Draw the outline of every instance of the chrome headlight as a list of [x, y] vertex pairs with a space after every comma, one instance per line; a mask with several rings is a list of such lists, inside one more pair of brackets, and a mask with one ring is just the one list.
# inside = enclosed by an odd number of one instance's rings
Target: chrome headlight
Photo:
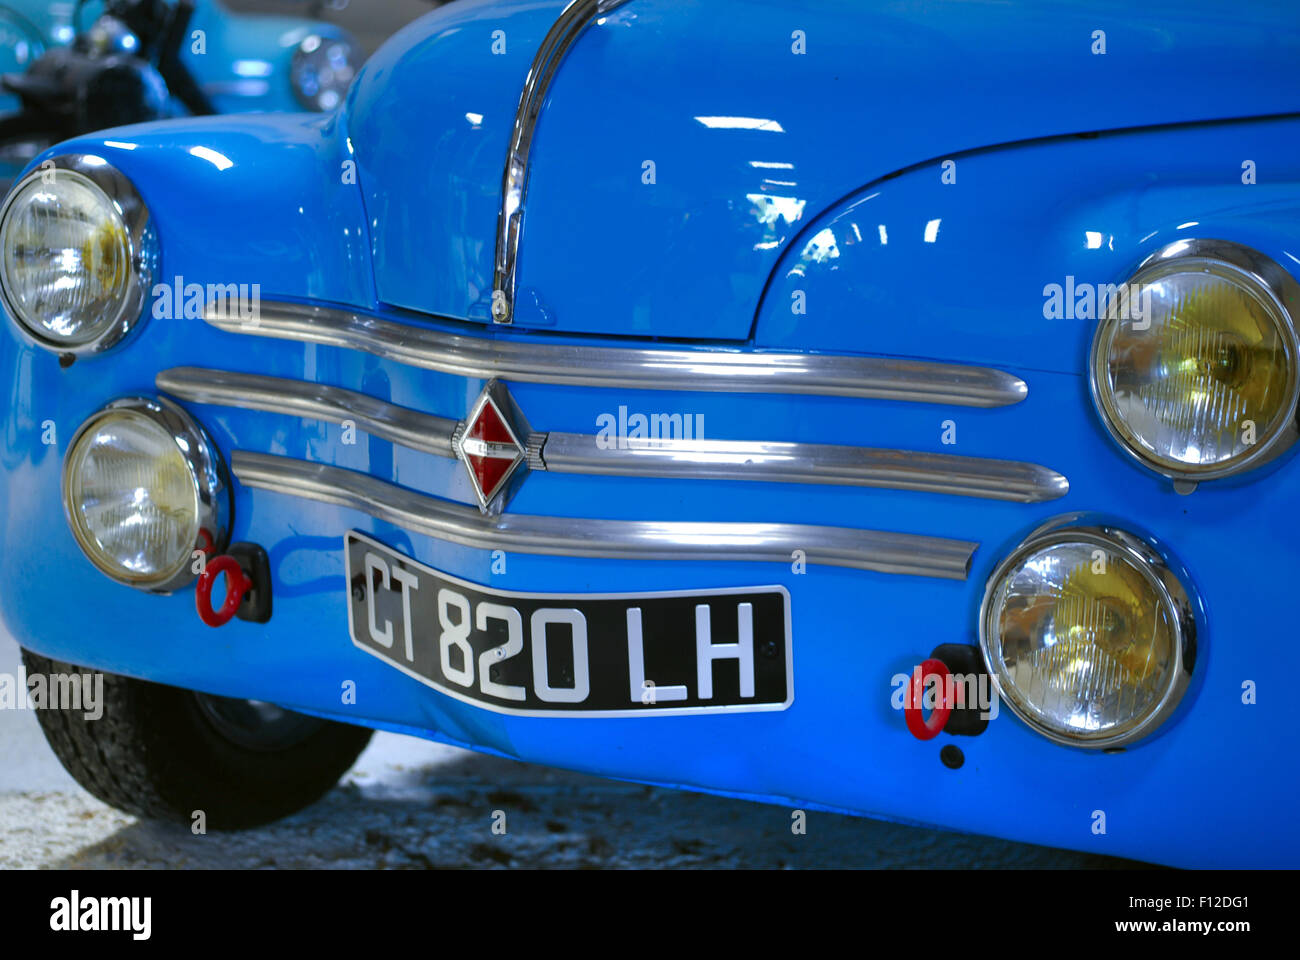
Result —
[[138, 397], [116, 401], [91, 417], [75, 435], [64, 460], [62, 495], [69, 526], [80, 548], [98, 569], [116, 581], [156, 592], [170, 592], [194, 581], [194, 550], [203, 550], [213, 556], [225, 548], [231, 512], [229, 476], [217, 450], [200, 426], [181, 408], [167, 400]]
[[35, 170], [15, 186], [0, 209], [0, 303], [32, 341], [57, 353], [78, 355], [105, 350], [121, 340], [142, 316], [151, 286], [156, 251], [147, 208], [130, 182], [103, 159], [86, 154], [54, 158], [52, 168]]
[[1294, 312], [1300, 308], [1300, 287], [1279, 265], [1253, 250], [1223, 241], [1187, 240], [1170, 245], [1149, 258], [1119, 293], [1098, 326], [1092, 350], [1091, 379], [1094, 398], [1107, 428], [1126, 450], [1152, 469], [1178, 481], [1191, 484], [1251, 469], [1281, 452], [1297, 439], [1297, 404], [1300, 397], [1300, 344]]
[[986, 665], [1001, 698], [1032, 728], [1057, 743], [1110, 749], [1128, 744], [1154, 731], [1173, 712], [1189, 682], [1195, 655], [1195, 617], [1186, 589], [1158, 552], [1144, 541], [1124, 531], [1105, 526], [1074, 526], [1072, 517], [1041, 527], [998, 566], [988, 584], [981, 613], [980, 642]]
[[325, 38], [312, 33], [302, 41], [294, 55], [291, 67], [291, 80], [296, 96], [303, 106], [314, 111], [327, 112], [337, 107], [342, 101], [356, 73], [356, 57], [354, 45], [346, 38]]

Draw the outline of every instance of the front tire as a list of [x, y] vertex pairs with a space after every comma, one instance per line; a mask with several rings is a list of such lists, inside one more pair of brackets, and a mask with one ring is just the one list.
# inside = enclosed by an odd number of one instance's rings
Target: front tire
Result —
[[[322, 797], [351, 766], [372, 737], [369, 729], [309, 717], [251, 701], [230, 700], [107, 673], [103, 674], [102, 717], [88, 720], [85, 710], [47, 708], [35, 711], [48, 743], [68, 773], [91, 794], [115, 808], [134, 815], [190, 824], [201, 810], [209, 829], [240, 829], [262, 825], [298, 811]], [[86, 674], [92, 671], [22, 650], [28, 674]]]

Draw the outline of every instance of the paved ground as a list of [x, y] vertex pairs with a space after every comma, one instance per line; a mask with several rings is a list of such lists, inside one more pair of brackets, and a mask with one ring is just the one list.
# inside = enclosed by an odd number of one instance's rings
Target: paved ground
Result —
[[[0, 710], [0, 868], [268, 868], [686, 867], [801, 868], [914, 867], [1124, 867], [1126, 861], [825, 814], [809, 814], [807, 835], [791, 835], [788, 809], [620, 783], [484, 756], [411, 738], [379, 734], [341, 785], [313, 808], [274, 826], [242, 833], [192, 836], [186, 828], [140, 821], [111, 809], [83, 792], [58, 765], [30, 711]], [[0, 673], [15, 673], [18, 663], [17, 644], [0, 632]], [[493, 813], [504, 811], [506, 834], [492, 834]]]

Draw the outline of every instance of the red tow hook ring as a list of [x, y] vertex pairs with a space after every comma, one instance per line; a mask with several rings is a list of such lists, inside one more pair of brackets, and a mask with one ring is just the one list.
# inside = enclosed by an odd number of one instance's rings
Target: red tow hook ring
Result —
[[[235, 557], [228, 555], [221, 555], [208, 562], [196, 585], [196, 606], [200, 619], [210, 627], [221, 627], [233, 619], [245, 596], [253, 586], [253, 582], [244, 572]], [[216, 577], [225, 572], [227, 580], [227, 591], [225, 600], [220, 610], [213, 611], [211, 596]]]
[[[949, 700], [949, 694], [953, 692], [946, 682], [950, 669], [940, 660], [932, 658], [924, 661], [915, 669], [907, 687], [904, 709], [905, 720], [909, 731], [919, 740], [929, 740], [938, 735], [947, 723], [954, 704]], [[928, 720], [924, 719], [922, 705], [926, 681], [931, 676], [937, 676], [935, 705]]]

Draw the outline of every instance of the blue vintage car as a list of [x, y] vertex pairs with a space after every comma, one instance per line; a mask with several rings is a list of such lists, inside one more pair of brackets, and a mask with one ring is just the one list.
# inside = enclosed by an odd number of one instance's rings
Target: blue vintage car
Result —
[[[239, 827], [291, 812], [325, 791], [378, 728], [619, 778], [1181, 865], [1300, 866], [1294, 775], [1283, 768], [1293, 717], [1281, 655], [1300, 565], [1297, 537], [1300, 272], [1300, 22], [1291, 3], [1036, 4], [475, 0], [450, 4], [402, 30], [368, 62], [337, 113], [182, 119], [78, 138], [39, 156], [0, 211], [1, 368], [7, 392], [0, 477], [0, 617], [27, 649], [28, 686], [52, 700], [40, 714], [53, 750], [91, 793], [132, 812]], [[72, 695], [104, 671], [102, 720]]]

